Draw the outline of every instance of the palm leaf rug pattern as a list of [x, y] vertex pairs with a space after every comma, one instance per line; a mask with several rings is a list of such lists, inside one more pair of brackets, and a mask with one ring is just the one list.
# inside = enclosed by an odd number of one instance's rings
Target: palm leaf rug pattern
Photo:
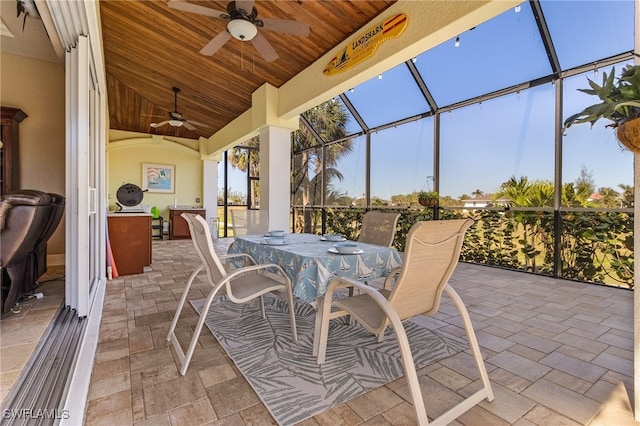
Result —
[[[315, 310], [310, 304], [296, 300], [295, 309], [298, 332], [298, 342], [294, 341], [291, 334], [287, 303], [281, 299], [268, 295], [265, 299], [266, 319], [262, 318], [258, 299], [249, 304], [235, 304], [223, 296], [213, 302], [206, 319], [207, 326], [230, 356], [273, 416], [280, 425], [292, 425], [403, 376], [404, 372], [396, 338], [392, 330], [388, 330], [383, 342], [377, 342], [377, 338], [358, 325], [350, 325], [344, 318], [331, 320], [325, 364], [318, 366], [312, 353]], [[451, 356], [467, 348], [467, 342], [442, 332], [433, 331], [411, 322], [406, 322], [405, 327], [411, 346], [416, 368], [420, 368], [438, 360]], [[204, 299], [190, 302], [199, 313], [204, 305]]]

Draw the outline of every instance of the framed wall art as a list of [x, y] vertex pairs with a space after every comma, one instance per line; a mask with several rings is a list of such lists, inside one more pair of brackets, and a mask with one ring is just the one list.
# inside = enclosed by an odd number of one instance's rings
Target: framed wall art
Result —
[[143, 163], [142, 168], [142, 189], [157, 193], [175, 193], [175, 165], [168, 165]]

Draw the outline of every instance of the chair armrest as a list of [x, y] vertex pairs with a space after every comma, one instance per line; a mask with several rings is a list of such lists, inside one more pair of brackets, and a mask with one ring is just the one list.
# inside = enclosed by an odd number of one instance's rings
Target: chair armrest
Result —
[[229, 254], [223, 255], [218, 256], [220, 260], [226, 260], [244, 257], [244, 258], [248, 258], [252, 263], [254, 265], [258, 264], [257, 263], [253, 257], [249, 254], [245, 253], [237, 253], [233, 254]]
[[270, 268], [274, 268], [284, 276], [288, 283], [290, 280], [286, 275], [282, 267], [276, 264], [259, 264], [247, 266], [233, 270], [231, 273], [224, 278], [223, 282], [228, 282], [236, 277], [245, 273], [263, 270]]
[[389, 291], [393, 280], [394, 282], [396, 277], [401, 272], [402, 268], [400, 267], [396, 267], [391, 270], [389, 274], [385, 279], [383, 287], [385, 289]]
[[[363, 282], [359, 281], [346, 277], [335, 277], [329, 284], [326, 291], [324, 296], [325, 300], [329, 301], [333, 300], [333, 295], [334, 291], [338, 289], [349, 288], [356, 288], [361, 289], [366, 288], [375, 292], [379, 294], [377, 290], [367, 284]], [[369, 293], [369, 291], [366, 292]]]
[[372, 297], [377, 304], [384, 310], [391, 320], [391, 316], [390, 312], [394, 313], [399, 322], [399, 317], [386, 297], [381, 294], [378, 290], [362, 282], [346, 277], [338, 277], [333, 279], [327, 288], [325, 295], [325, 299], [329, 304], [332, 299], [333, 293], [336, 289], [353, 287], [356, 288]]
[[337, 289], [344, 288], [356, 287], [360, 282], [347, 277], [336, 277], [331, 281], [327, 287], [325, 294], [332, 293]]
[[6, 218], [8, 215], [9, 210], [14, 207], [13, 206], [9, 201], [10, 200], [2, 200], [1, 204], [0, 205], [0, 231], [4, 230]]

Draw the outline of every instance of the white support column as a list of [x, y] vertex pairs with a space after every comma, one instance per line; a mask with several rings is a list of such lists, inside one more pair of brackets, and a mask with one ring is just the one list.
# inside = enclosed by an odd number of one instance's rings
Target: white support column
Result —
[[288, 231], [291, 229], [290, 220], [290, 175], [291, 163], [290, 159], [291, 153], [291, 129], [274, 126], [266, 126], [261, 128], [259, 132], [260, 140], [260, 208], [268, 211], [269, 227], [273, 229], [283, 229]]
[[217, 208], [218, 176], [218, 161], [204, 160], [203, 163], [203, 207], [206, 211], [206, 218], [211, 230], [213, 238], [217, 238], [217, 235], [212, 227], [213, 220], [218, 218]]

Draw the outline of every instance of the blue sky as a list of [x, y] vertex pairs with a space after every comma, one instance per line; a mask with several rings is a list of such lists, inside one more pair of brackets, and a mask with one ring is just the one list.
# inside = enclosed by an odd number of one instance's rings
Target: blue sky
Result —
[[[493, 192], [511, 176], [554, 180], [554, 129], [555, 87], [549, 83], [513, 94], [458, 109], [441, 116], [440, 193], [456, 198], [474, 191]], [[439, 107], [549, 75], [552, 71], [530, 7], [525, 1], [518, 12], [513, 9], [460, 35], [460, 47], [455, 47], [452, 39], [418, 56], [414, 63]], [[541, 4], [562, 68], [571, 68], [631, 50], [633, 46], [633, 0], [603, 1], [568, 1], [542, 0]], [[393, 194], [413, 192], [433, 186], [433, 118], [427, 119], [372, 134], [372, 195], [388, 199]], [[592, 130], [587, 123], [569, 128], [563, 141], [563, 182], [576, 181], [583, 166], [590, 171], [597, 187], [607, 186], [617, 189], [619, 184], [633, 185], [633, 155], [620, 149], [612, 130], [604, 127], [606, 123], [598, 123]], [[429, 108], [406, 66], [402, 64], [345, 93], [370, 128], [425, 112]], [[365, 148], [362, 138], [354, 142], [354, 150], [337, 165], [346, 178], [334, 186], [352, 196], [362, 196], [365, 188]], [[565, 118], [598, 100], [575, 90], [588, 87], [587, 77], [600, 82], [603, 70], [595, 70], [566, 80], [563, 100]], [[246, 185], [235, 171], [231, 171], [230, 187], [244, 193]], [[347, 127], [354, 131], [360, 130], [353, 120]]]

